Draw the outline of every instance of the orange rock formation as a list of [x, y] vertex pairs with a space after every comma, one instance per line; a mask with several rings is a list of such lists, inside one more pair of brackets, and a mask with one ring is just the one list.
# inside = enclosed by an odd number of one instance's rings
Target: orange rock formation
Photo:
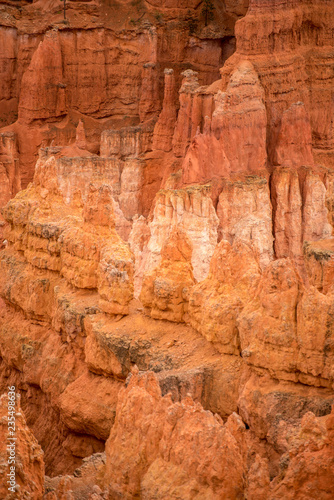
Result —
[[[15, 400], [15, 388], [11, 386], [7, 388], [8, 394], [3, 394], [0, 399], [1, 424], [0, 428], [1, 444], [0, 452], [1, 460], [0, 479], [1, 477], [0, 494], [2, 499], [7, 500], [13, 498], [22, 499], [28, 497], [34, 500], [38, 500], [43, 497], [44, 489], [44, 468], [43, 451], [27, 425], [23, 414], [20, 407], [20, 399]], [[8, 416], [9, 408], [8, 403], [14, 396], [14, 403], [15, 425], [9, 429], [8, 422]], [[9, 430], [14, 429], [15, 440], [10, 437]]]
[[[17, 412], [17, 498], [105, 500], [142, 498], [146, 500], [230, 500], [329, 499], [333, 497], [334, 457], [334, 323], [334, 237], [333, 30], [334, 8], [332, 0], [230, 0], [207, 2], [179, 0], [91, 0], [66, 2], [66, 20], [58, 0], [4, 1], [0, 6], [0, 208], [0, 394], [15, 386], [23, 408]], [[1, 443], [7, 442], [6, 396], [1, 397]], [[0, 473], [2, 486], [9, 467], [3, 443]], [[3, 485], [0, 497], [11, 498]]]

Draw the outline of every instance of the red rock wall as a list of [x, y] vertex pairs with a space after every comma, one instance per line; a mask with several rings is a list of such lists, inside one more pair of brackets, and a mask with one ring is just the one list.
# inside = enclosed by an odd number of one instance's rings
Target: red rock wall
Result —
[[[222, 71], [223, 78], [232, 70], [238, 60], [248, 58], [254, 65], [266, 94], [268, 120], [271, 142], [269, 149], [272, 155], [276, 146], [277, 136], [283, 114], [293, 103], [303, 102], [310, 118], [313, 145], [316, 153], [325, 164], [332, 165], [333, 134], [331, 117], [333, 113], [332, 90], [333, 85], [331, 72], [333, 40], [331, 36], [332, 28], [332, 2], [325, 0], [315, 5], [305, 0], [288, 1], [277, 4], [269, 1], [251, 1], [247, 15], [236, 24], [237, 52]], [[275, 58], [271, 57], [274, 52]]]
[[[333, 108], [333, 6], [331, 2], [257, 0], [245, 1], [214, 2], [206, 27], [201, 2], [120, 2], [116, 10], [110, 1], [67, 2], [68, 23], [63, 23], [54, 1], [29, 4], [20, 11], [8, 4], [2, 35], [9, 37], [2, 54], [9, 67], [0, 104], [6, 112], [0, 147], [1, 195], [4, 202], [0, 286], [0, 383], [3, 391], [9, 382], [17, 384], [28, 423], [44, 449], [47, 475], [69, 474], [85, 460], [72, 477], [47, 479], [49, 500], [70, 496], [98, 500], [103, 498], [190, 499], [248, 498], [252, 500], [332, 496], [333, 339]], [[235, 23], [236, 52], [229, 53]], [[17, 191], [33, 178], [26, 190]], [[40, 413], [48, 415], [42, 426]], [[58, 28], [49, 29], [50, 18]]]
[[[62, 21], [61, 5], [51, 2], [48, 6], [38, 3], [31, 6], [24, 5], [21, 10], [8, 6], [0, 14], [2, 24], [0, 28], [1, 52], [3, 72], [1, 80], [0, 97], [1, 123], [16, 133], [19, 146], [22, 185], [26, 186], [31, 180], [38, 149], [42, 145], [73, 143], [73, 132], [78, 120], [76, 113], [99, 120], [107, 118], [119, 129], [119, 122], [126, 118], [126, 123], [137, 123], [157, 116], [161, 108], [163, 89], [162, 75], [165, 67], [177, 68], [177, 87], [180, 81], [180, 73], [185, 61], [192, 60], [203, 83], [208, 83], [218, 76], [219, 68], [225, 58], [219, 38], [210, 35], [203, 39], [189, 35], [187, 13], [193, 11], [193, 7], [167, 5], [168, 15], [161, 13], [164, 22], [159, 21], [156, 10], [150, 11], [152, 5], [144, 3], [136, 21], [136, 8], [125, 3], [115, 17], [115, 7], [104, 2], [93, 2], [89, 5], [70, 2], [67, 8], [71, 30]], [[89, 127], [94, 144], [92, 149], [99, 150], [99, 137], [105, 126], [91, 120]], [[227, 30], [229, 35], [233, 35], [233, 20]], [[145, 23], [140, 21], [146, 12]], [[175, 29], [169, 30], [169, 21]], [[164, 5], [158, 8], [164, 12]]]

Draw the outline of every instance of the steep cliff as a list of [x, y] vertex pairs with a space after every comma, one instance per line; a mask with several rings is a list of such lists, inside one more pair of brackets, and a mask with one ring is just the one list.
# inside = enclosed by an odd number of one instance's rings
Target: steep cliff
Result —
[[[19, 172], [15, 173], [24, 188], [31, 181], [39, 147], [73, 143], [77, 122], [82, 119], [86, 127], [89, 149], [98, 153], [101, 132], [106, 129], [118, 129], [126, 125], [134, 125], [157, 117], [161, 109], [163, 93], [163, 72], [166, 67], [176, 69], [176, 86], [169, 97], [177, 107], [177, 92], [180, 81], [180, 70], [191, 61], [193, 68], [199, 72], [202, 83], [207, 84], [219, 76], [219, 68], [234, 49], [234, 23], [246, 8], [241, 5], [227, 9], [214, 9], [214, 29], [203, 31], [204, 23], [198, 1], [156, 3], [143, 0], [137, 2], [125, 1], [89, 0], [84, 2], [66, 1], [66, 19], [63, 14], [63, 5], [56, 0], [21, 2], [13, 1], [0, 5], [0, 37], [2, 61], [0, 99], [1, 124], [4, 130], [15, 133], [19, 154]], [[1, 204], [7, 201], [5, 195]]]
[[334, 208], [333, 1], [230, 0], [209, 2], [174, 0], [117, 0], [66, 1], [66, 19], [57, 0], [16, 3], [9, 0], [0, 7], [0, 32], [4, 72], [0, 88], [0, 166], [1, 172], [0, 393], [14, 385], [21, 399], [22, 456], [29, 493], [41, 499], [45, 464], [45, 499], [56, 500], [68, 498], [99, 499], [280, 499], [333, 498], [334, 323], [333, 239]]

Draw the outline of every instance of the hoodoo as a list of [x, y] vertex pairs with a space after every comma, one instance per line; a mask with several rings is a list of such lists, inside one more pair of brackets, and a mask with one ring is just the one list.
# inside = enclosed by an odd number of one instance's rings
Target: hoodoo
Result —
[[0, 9], [0, 498], [12, 500], [333, 500], [334, 486], [334, 0], [44, 0], [2, 0]]

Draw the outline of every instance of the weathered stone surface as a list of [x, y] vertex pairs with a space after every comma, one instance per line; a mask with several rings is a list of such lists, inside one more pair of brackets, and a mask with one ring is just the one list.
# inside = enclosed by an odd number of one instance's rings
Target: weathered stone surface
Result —
[[91, 372], [109, 377], [115, 376], [119, 379], [125, 379], [135, 364], [141, 371], [153, 370], [157, 375], [163, 395], [171, 392], [173, 401], [179, 401], [190, 393], [193, 399], [212, 411], [226, 417], [237, 408], [237, 401], [241, 367], [242, 361], [240, 356], [234, 357], [219, 354], [213, 346], [189, 326], [148, 318], [137, 312], [121, 319], [116, 323], [102, 315], [91, 315], [84, 320], [87, 337], [85, 344], [85, 360]]
[[92, 435], [100, 439], [106, 440], [108, 437], [115, 418], [115, 411], [118, 392], [122, 384], [114, 380], [94, 375], [88, 372], [83, 374], [72, 383], [68, 385], [62, 394], [59, 401], [61, 417], [68, 427], [74, 431], [85, 434]]
[[198, 73], [189, 69], [182, 73], [183, 77], [182, 85], [179, 92], [180, 96], [180, 107], [173, 137], [173, 149], [176, 156], [183, 157], [189, 144], [192, 138], [195, 134], [198, 124], [192, 122], [192, 111], [194, 98], [193, 93], [199, 88]]
[[101, 481], [101, 476], [103, 476], [105, 468], [105, 453], [95, 453], [90, 456], [85, 458], [82, 465], [75, 470], [75, 475], [62, 475], [54, 477], [45, 477], [45, 488], [47, 492], [44, 497], [48, 500], [71, 500], [76, 497], [80, 497], [84, 500], [105, 500], [108, 495], [108, 490], [103, 488]]
[[[115, 231], [114, 203], [111, 188], [104, 184], [95, 186], [90, 184], [84, 188], [86, 192], [84, 206], [82, 202], [82, 196], [76, 192], [72, 205], [66, 205], [59, 197], [59, 179], [49, 162], [46, 170], [41, 166], [37, 175], [36, 186], [22, 194], [22, 201], [14, 199], [4, 211], [4, 216], [11, 225], [8, 231], [8, 239], [16, 250], [24, 251], [27, 261], [37, 268], [57, 271], [71, 284], [79, 288], [98, 289], [100, 296], [100, 307], [107, 312], [114, 314], [127, 314], [127, 306], [133, 295], [133, 268], [131, 252]], [[74, 205], [79, 197], [79, 207]], [[52, 211], [50, 207], [50, 200], [52, 200]]]
[[130, 157], [136, 158], [151, 149], [151, 144], [154, 122], [150, 121], [144, 124], [133, 127], [122, 128], [118, 130], [107, 130], [102, 133], [101, 138], [101, 151], [100, 149], [101, 156], [106, 158], [113, 157], [122, 159]]
[[248, 303], [241, 313], [238, 322], [242, 354], [247, 363], [267, 368], [273, 376], [286, 377], [294, 380], [298, 377], [295, 370], [296, 366], [297, 336], [296, 313], [297, 304], [300, 297], [302, 285], [299, 277], [290, 260], [281, 259], [271, 263], [264, 272], [257, 292], [253, 300]]
[[40, 151], [40, 158], [37, 163], [34, 180], [35, 185], [48, 190], [51, 193], [62, 196], [66, 204], [72, 203], [78, 195], [78, 191], [80, 191], [82, 201], [86, 201], [90, 186], [93, 181], [95, 185], [107, 184], [113, 189], [113, 193], [116, 198], [120, 193], [120, 169], [118, 159], [106, 159], [94, 156], [92, 157], [58, 157], [61, 152], [61, 147], [54, 150], [48, 148]]
[[2, 207], [21, 189], [21, 181], [18, 160], [18, 154], [15, 134], [11, 132], [0, 133], [0, 174], [1, 178], [0, 187], [0, 207]]
[[21, 91], [19, 99], [19, 118], [23, 121], [31, 121], [39, 119], [55, 118], [64, 115], [67, 111], [65, 99], [65, 87], [63, 73], [61, 48], [57, 31], [51, 30], [45, 36], [43, 40], [38, 46], [32, 57], [30, 64], [22, 78], [21, 87]]
[[[219, 65], [227, 57], [215, 32], [210, 32], [203, 38], [193, 39], [187, 25], [197, 15], [194, 6], [181, 7], [177, 4], [157, 7], [145, 2], [134, 5], [126, 1], [121, 2], [115, 15], [114, 7], [107, 2], [100, 3], [96, 0], [81, 2], [76, 1], [67, 6], [67, 21], [71, 24], [64, 23], [62, 8], [55, 0], [39, 1], [20, 4], [9, 2], [0, 12], [0, 34], [2, 70], [0, 94], [1, 126], [8, 126], [17, 133], [22, 181], [24, 187], [31, 181], [38, 148], [49, 144], [72, 144], [75, 138], [75, 129], [80, 118], [85, 123], [88, 150], [98, 151], [101, 132], [106, 129], [119, 129], [127, 125], [131, 126], [152, 118], [156, 119], [161, 111], [163, 70], [167, 67], [176, 70], [176, 92], [180, 83], [180, 74], [192, 58], [194, 67], [205, 84], [219, 77]], [[233, 35], [234, 17], [221, 12], [226, 24], [222, 35]]]
[[306, 413], [302, 420], [300, 430], [296, 440], [295, 446], [290, 449], [287, 458], [287, 468], [280, 478], [275, 479], [270, 498], [274, 499], [279, 498], [284, 498], [288, 499], [292, 498], [301, 499], [310, 496], [317, 496], [326, 500], [331, 498], [334, 484], [332, 471], [334, 466], [333, 447], [333, 409], [332, 412], [326, 419], [322, 418], [316, 418], [313, 412]]
[[98, 290], [100, 297], [99, 305], [102, 310], [111, 314], [128, 314], [128, 305], [133, 297], [133, 262], [131, 253], [127, 245], [121, 242], [119, 238], [115, 238], [114, 241], [110, 241], [105, 245], [101, 251], [101, 260], [99, 264], [98, 275]]
[[132, 229], [128, 240], [131, 250], [134, 255], [135, 259], [134, 289], [134, 294], [137, 299], [141, 290], [143, 275], [145, 271], [145, 267], [147, 254], [147, 245], [151, 235], [149, 227], [147, 221], [143, 216], [138, 217], [134, 216], [133, 222]]
[[[22, 385], [28, 394], [24, 399], [24, 405], [28, 410], [29, 423], [37, 434], [46, 454], [48, 473], [55, 475], [75, 467], [88, 454], [103, 449], [103, 441], [107, 439], [114, 417], [112, 402], [116, 403], [120, 382], [90, 374], [84, 379], [80, 378], [85, 366], [83, 353], [85, 340], [84, 317], [105, 310], [112, 314], [126, 314], [129, 301], [132, 297], [132, 258], [130, 250], [115, 231], [114, 202], [110, 186], [103, 184], [85, 186], [86, 195], [76, 192], [67, 204], [61, 191], [53, 157], [48, 166], [44, 169], [41, 161], [35, 183], [8, 203], [3, 213], [7, 223], [6, 233], [9, 243], [1, 259], [2, 276], [0, 289], [9, 309], [1, 317], [0, 347], [1, 367], [15, 371], [18, 385]], [[37, 410], [39, 404], [46, 416], [45, 424], [41, 421]], [[74, 404], [81, 390], [81, 413]], [[29, 401], [31, 390], [36, 396], [36, 402]], [[54, 421], [54, 430], [47, 429]], [[75, 438], [76, 433], [80, 433], [82, 438]]]
[[[161, 493], [163, 498], [178, 498], [174, 495], [184, 494], [184, 498], [188, 498], [192, 489], [198, 490], [198, 498], [218, 498], [224, 496], [237, 497], [241, 495], [243, 484], [242, 474], [243, 470], [237, 443], [219, 417], [204, 411], [200, 405], [195, 404], [190, 397], [179, 403], [173, 404], [169, 396], [161, 397], [160, 386], [152, 373], [133, 375], [127, 388], [122, 391], [118, 403], [116, 420], [106, 446], [107, 462], [105, 479], [111, 492], [129, 499], [143, 490], [144, 498], [154, 498]], [[166, 479], [172, 472], [175, 482]], [[202, 481], [197, 480], [200, 474]]]
[[142, 286], [141, 293], [139, 298], [151, 317], [157, 319], [165, 319], [170, 321], [179, 322], [184, 321], [184, 315], [187, 313], [189, 296], [192, 287], [195, 283], [193, 275], [191, 262], [192, 252], [192, 246], [183, 229], [175, 227], [170, 234], [161, 252], [161, 261], [158, 267], [154, 269], [151, 273], [145, 275]]
[[328, 211], [326, 207], [326, 189], [318, 174], [310, 170], [306, 170], [305, 180], [303, 186], [303, 211], [302, 215], [303, 219], [303, 240], [312, 241], [330, 237], [332, 234], [333, 229], [328, 220]]
[[332, 231], [326, 201], [326, 188], [317, 172], [308, 168], [297, 170], [287, 167], [275, 168], [272, 178], [272, 190], [274, 215], [275, 252], [278, 258], [285, 257], [293, 258], [297, 263], [301, 261], [303, 243], [309, 241], [315, 241], [332, 236]]
[[[20, 500], [27, 497], [33, 500], [38, 500], [43, 497], [44, 489], [44, 470], [43, 451], [31, 431], [28, 427], [20, 405], [19, 395], [17, 398], [16, 387], [11, 390], [11, 386], [7, 388], [9, 397], [4, 393], [0, 399], [0, 408], [1, 422], [0, 429], [1, 443], [0, 454], [1, 458], [0, 475], [0, 496], [5, 500], [16, 498]], [[14, 420], [14, 425], [9, 427], [11, 415], [9, 415], [9, 401], [14, 401]], [[11, 439], [10, 431], [13, 430], [15, 439]]]
[[274, 222], [274, 232], [275, 236], [274, 245], [276, 257], [279, 258], [290, 257], [297, 260], [301, 255], [302, 249], [302, 197], [300, 191], [299, 180], [297, 171], [289, 168], [279, 168], [274, 171], [272, 178], [272, 194], [274, 214], [273, 220]]
[[[329, 0], [257, 1], [214, 1], [211, 13], [196, 1], [121, 0], [116, 7], [105, 1], [66, 2], [66, 21], [57, 0], [18, 2], [8, 0], [0, 8], [0, 122], [7, 127], [0, 131], [0, 206], [8, 201], [1, 220], [0, 307], [0, 389], [5, 392], [9, 383], [18, 387], [27, 421], [45, 452], [46, 473], [55, 476], [75, 471], [75, 475], [48, 479], [47, 500], [120, 498], [173, 499], [247, 498], [251, 500], [317, 497], [331, 498], [332, 439], [333, 365], [333, 308], [332, 231], [334, 218], [333, 61], [333, 5]], [[107, 450], [107, 475], [102, 458], [87, 461], [88, 470], [80, 467], [81, 459], [103, 450], [111, 429]]]
[[242, 418], [260, 439], [266, 439], [278, 453], [278, 457], [287, 452], [291, 445], [291, 441], [303, 417], [310, 410], [320, 418], [330, 413], [333, 402], [333, 393], [325, 389], [318, 390], [314, 387], [306, 387], [302, 385], [289, 382], [279, 382], [266, 374], [252, 371], [245, 373], [245, 383], [241, 389], [238, 402], [240, 414]]
[[334, 278], [333, 274], [334, 258], [333, 249], [334, 251], [334, 239], [326, 239], [324, 240], [319, 240], [315, 242], [305, 242], [303, 248], [304, 257], [307, 274], [311, 284], [321, 292], [325, 294], [332, 291], [332, 289]]
[[255, 69], [249, 61], [241, 61], [231, 75], [226, 92], [218, 92], [215, 98], [215, 110], [213, 114], [211, 127], [212, 131], [217, 138], [221, 138], [224, 151], [230, 163], [231, 172], [238, 172], [253, 173], [261, 171], [266, 165], [267, 158], [266, 145], [266, 134], [267, 118], [265, 104], [265, 94]]
[[254, 366], [264, 368], [274, 377], [284, 380], [299, 381], [308, 385], [330, 387], [333, 375], [331, 367], [333, 352], [333, 348], [331, 312], [333, 300], [332, 293], [324, 295], [311, 286], [305, 289], [296, 270], [289, 259], [280, 259], [270, 264], [264, 272], [260, 282], [258, 290], [253, 299], [243, 310], [238, 318], [242, 355], [247, 363]]
[[297, 167], [302, 166], [312, 166], [314, 162], [312, 150], [312, 132], [310, 122], [305, 109], [304, 103], [299, 102], [292, 105], [283, 113], [276, 147], [276, 156], [273, 161], [277, 165]]
[[218, 220], [210, 195], [210, 188], [206, 186], [200, 187], [195, 186], [180, 190], [162, 190], [156, 196], [152, 222], [149, 223], [151, 235], [147, 246], [148, 254], [146, 258], [145, 269], [148, 271], [154, 269], [161, 259], [161, 251], [174, 225], [182, 225], [191, 243], [193, 248], [191, 261], [195, 279], [199, 280], [204, 279], [208, 272], [210, 260], [217, 242], [217, 234]]
[[172, 141], [177, 114], [175, 99], [175, 79], [173, 69], [164, 69], [164, 98], [161, 112], [154, 129], [153, 140], [153, 144], [152, 146], [154, 150], [160, 150], [168, 152], [172, 149]]
[[211, 261], [209, 276], [191, 289], [189, 299], [189, 323], [210, 341], [215, 343], [219, 351], [229, 354], [240, 354], [240, 341], [237, 323], [237, 319], [243, 308], [247, 305], [254, 293], [260, 278], [260, 270], [256, 254], [250, 246], [240, 241], [236, 241], [232, 247], [227, 241], [222, 240], [217, 247]]
[[[180, 100], [181, 106], [178, 117], [178, 123], [175, 129], [175, 135], [179, 128], [192, 131], [187, 141], [182, 139], [184, 145], [179, 147], [180, 151], [175, 150], [175, 154], [184, 155], [186, 146], [193, 140], [183, 162], [183, 180], [186, 184], [200, 182], [206, 182], [216, 177], [222, 176], [227, 177], [232, 173], [242, 173], [249, 174], [262, 172], [267, 164], [266, 139], [266, 130], [267, 122], [264, 91], [254, 68], [249, 61], [242, 61], [235, 69], [231, 75], [225, 93], [215, 84], [205, 89], [196, 87], [196, 78], [191, 74], [186, 78], [181, 89]], [[174, 143], [180, 143], [181, 139], [174, 135]], [[193, 110], [190, 122], [190, 114], [189, 107]], [[197, 106], [200, 100], [202, 106]], [[185, 124], [186, 119], [190, 124]]]
[[220, 222], [219, 232], [221, 238], [228, 241], [232, 244], [234, 240], [240, 239], [247, 242], [251, 242], [258, 253], [261, 266], [264, 267], [273, 259], [272, 228], [272, 210], [268, 185], [266, 178], [255, 176], [251, 176], [234, 180], [223, 182], [222, 189], [218, 201], [217, 212]]

